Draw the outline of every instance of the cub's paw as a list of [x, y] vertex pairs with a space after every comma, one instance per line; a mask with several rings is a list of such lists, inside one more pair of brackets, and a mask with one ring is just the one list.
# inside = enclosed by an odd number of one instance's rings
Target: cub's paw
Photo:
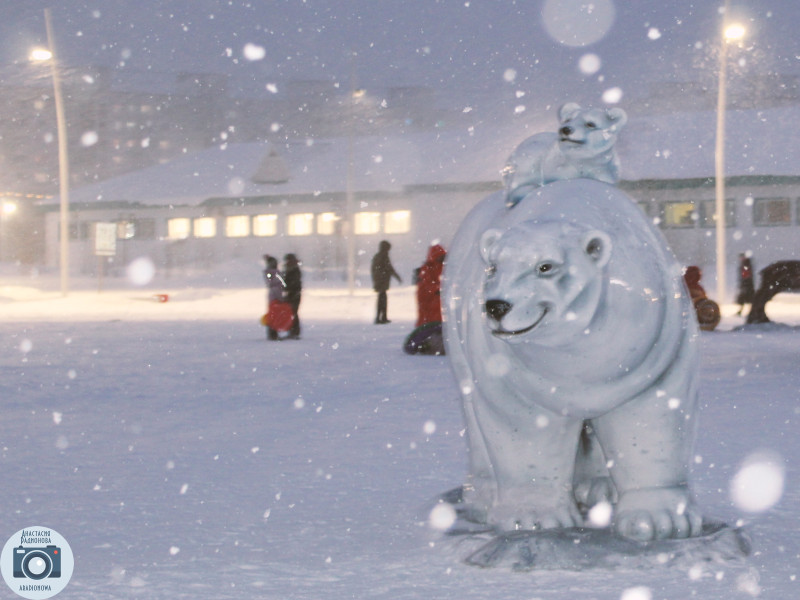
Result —
[[668, 487], [633, 490], [623, 493], [617, 505], [614, 526], [617, 533], [624, 537], [643, 542], [658, 540], [687, 538], [699, 535], [702, 530], [702, 516], [685, 487]]

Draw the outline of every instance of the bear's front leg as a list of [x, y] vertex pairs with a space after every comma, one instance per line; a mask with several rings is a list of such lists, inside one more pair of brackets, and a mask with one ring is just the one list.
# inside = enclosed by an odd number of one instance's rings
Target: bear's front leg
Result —
[[680, 486], [628, 490], [621, 496], [617, 506], [617, 515], [614, 522], [616, 531], [622, 536], [640, 541], [647, 541], [676, 538], [681, 539], [699, 535], [702, 530], [702, 515], [692, 499], [687, 485]]
[[672, 387], [673, 394], [663, 392], [671, 382], [667, 378], [661, 391], [650, 391], [592, 422], [601, 445], [609, 462], [611, 475], [619, 493], [614, 519], [614, 527], [618, 534], [639, 541], [694, 537], [702, 532], [702, 516], [692, 497], [688, 484], [690, 457], [694, 440], [695, 399], [693, 385]]
[[487, 522], [500, 531], [507, 531], [575, 527], [583, 522], [573, 494], [572, 486], [576, 452], [582, 424], [582, 420], [568, 419], [538, 408], [518, 406], [516, 411], [504, 406], [500, 412], [484, 406], [479, 408], [477, 416], [492, 468], [495, 487], [492, 501], [486, 508]]

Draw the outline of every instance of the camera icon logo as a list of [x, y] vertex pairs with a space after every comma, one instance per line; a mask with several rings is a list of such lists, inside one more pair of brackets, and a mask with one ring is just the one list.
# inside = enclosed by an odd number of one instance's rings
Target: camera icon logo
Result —
[[74, 556], [68, 541], [56, 531], [48, 527], [33, 526], [22, 529], [13, 534], [6, 542], [0, 555], [0, 571], [6, 584], [17, 596], [33, 600], [42, 600], [50, 598], [62, 591], [68, 585], [74, 570]]
[[61, 549], [55, 545], [49, 545], [43, 548], [27, 547], [20, 545], [14, 549], [13, 560], [13, 578], [26, 578], [34, 580], [39, 580], [47, 578], [61, 578]]

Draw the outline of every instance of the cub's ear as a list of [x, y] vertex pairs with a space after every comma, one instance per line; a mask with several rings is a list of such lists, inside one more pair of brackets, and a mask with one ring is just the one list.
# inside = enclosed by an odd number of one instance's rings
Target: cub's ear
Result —
[[619, 108], [611, 108], [606, 111], [607, 118], [612, 122], [614, 129], [620, 129], [626, 124], [627, 120], [627, 113], [623, 109]]
[[589, 232], [585, 235], [583, 247], [587, 255], [596, 263], [599, 268], [603, 268], [609, 261], [611, 256], [612, 245], [610, 237], [604, 232], [598, 230], [594, 230]]
[[489, 256], [491, 249], [494, 245], [502, 236], [503, 232], [497, 229], [489, 229], [482, 234], [480, 241], [480, 252], [481, 256], [488, 265], [490, 263]]
[[576, 115], [582, 110], [580, 105], [574, 102], [569, 102], [561, 106], [558, 112], [558, 115], [561, 122], [564, 122], [572, 118]]

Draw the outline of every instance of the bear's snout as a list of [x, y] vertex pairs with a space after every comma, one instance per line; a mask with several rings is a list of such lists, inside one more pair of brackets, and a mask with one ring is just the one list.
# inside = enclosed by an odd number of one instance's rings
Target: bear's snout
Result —
[[573, 132], [574, 131], [572, 127], [568, 126], [564, 126], [559, 129], [559, 134], [563, 137], [569, 137]]
[[513, 305], [507, 301], [495, 299], [491, 299], [485, 303], [486, 311], [490, 318], [497, 322], [501, 321], [503, 317], [511, 311]]

